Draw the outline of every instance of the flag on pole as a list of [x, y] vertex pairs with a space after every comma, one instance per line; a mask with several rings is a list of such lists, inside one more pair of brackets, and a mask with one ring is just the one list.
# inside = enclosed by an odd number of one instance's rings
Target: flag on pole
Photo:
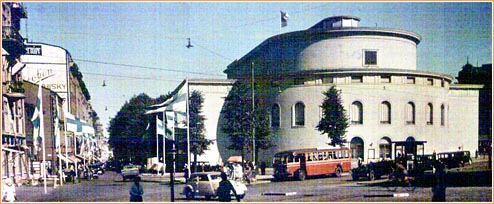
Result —
[[174, 136], [175, 120], [175, 116], [174, 112], [170, 111], [165, 111], [166, 123], [166, 138], [170, 140], [174, 140]]
[[287, 25], [288, 17], [289, 17], [287, 13], [286, 12], [280, 11], [281, 15], [281, 27], [286, 27]]
[[33, 142], [34, 144], [34, 152], [36, 155], [38, 148], [38, 142], [40, 139], [42, 143], [43, 141], [43, 134], [41, 124], [43, 119], [42, 108], [42, 87], [40, 82], [39, 85], [37, 99], [35, 110], [31, 119], [31, 120], [33, 124], [33, 138], [35, 138]]
[[165, 135], [165, 130], [163, 126], [163, 121], [157, 117], [156, 118], [156, 130], [158, 135]]
[[60, 130], [60, 112], [58, 103], [58, 99], [54, 99], [56, 100], [55, 106], [56, 104], [55, 111], [55, 118], [54, 116], [55, 124], [55, 133], [54, 131], [55, 136], [55, 140], [56, 152], [60, 153], [60, 147], [61, 143], [60, 138], [61, 131]]

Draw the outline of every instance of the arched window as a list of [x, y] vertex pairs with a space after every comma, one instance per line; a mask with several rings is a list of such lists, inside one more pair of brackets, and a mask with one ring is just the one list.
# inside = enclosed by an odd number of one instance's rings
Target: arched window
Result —
[[446, 115], [445, 111], [445, 107], [443, 103], [441, 106], [441, 126], [444, 126], [445, 124], [445, 113]]
[[359, 158], [363, 159], [364, 157], [364, 144], [363, 140], [359, 137], [355, 137], [351, 139], [350, 146], [352, 154], [352, 158]]
[[352, 103], [350, 111], [351, 116], [350, 114], [351, 123], [354, 124], [363, 124], [363, 108], [362, 103], [358, 102], [360, 101], [356, 101]]
[[272, 107], [271, 112], [271, 127], [280, 127], [280, 108], [278, 104], [274, 104]]
[[387, 159], [391, 159], [391, 139], [388, 137], [382, 137], [379, 144], [379, 158]]
[[293, 112], [293, 118], [294, 126], [304, 126], [305, 124], [305, 105], [301, 102], [299, 102], [295, 104]]
[[415, 124], [415, 106], [413, 102], [408, 102], [407, 106], [406, 107], [406, 123], [409, 124]]
[[389, 102], [387, 101], [385, 101], [381, 103], [381, 107], [380, 122], [382, 124], [391, 124], [391, 106]]
[[427, 125], [432, 125], [433, 123], [433, 107], [432, 103], [428, 103], [426, 109]]

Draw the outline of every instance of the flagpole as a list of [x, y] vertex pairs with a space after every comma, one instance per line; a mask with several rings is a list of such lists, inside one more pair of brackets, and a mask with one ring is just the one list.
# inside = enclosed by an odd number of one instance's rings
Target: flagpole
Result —
[[165, 111], [163, 111], [163, 115], [162, 119], [163, 118], [162, 122], [163, 132], [163, 175], [167, 174], [166, 173], [166, 151], [165, 153], [166, 149], [166, 130], [167, 130], [165, 122], [166, 122], [165, 119], [166, 121], [166, 116]]
[[187, 132], [187, 161], [188, 169], [187, 167], [188, 173], [189, 176], [190, 174], [190, 168], [191, 170], [190, 161], [190, 137], [189, 120], [189, 88], [188, 79], [187, 77], [185, 82], [186, 90], [186, 114]]
[[45, 153], [46, 155], [45, 148], [44, 127], [43, 107], [42, 88], [42, 83], [40, 80], [39, 84], [40, 100], [40, 135], [42, 139], [43, 163], [43, 169], [44, 187], [44, 193], [47, 194], [46, 171], [46, 160]]
[[[157, 125], [159, 124], [156, 124], [156, 143], [157, 149], [156, 147], [157, 157], [157, 166], [160, 163], [159, 158], [159, 145], [158, 130], [159, 126]], [[156, 123], [159, 123], [158, 122], [158, 114], [156, 114], [156, 121], [155, 119]], [[160, 171], [158, 167], [157, 171], [157, 175], [159, 175], [159, 171]]]

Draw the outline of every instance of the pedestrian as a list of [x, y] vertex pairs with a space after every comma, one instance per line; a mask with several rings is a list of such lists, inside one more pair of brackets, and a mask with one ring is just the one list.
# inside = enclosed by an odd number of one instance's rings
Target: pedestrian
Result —
[[432, 188], [432, 194], [433, 192], [432, 201], [435, 202], [445, 202], [446, 200], [446, 193], [445, 174], [444, 165], [440, 162], [436, 162], [436, 170], [434, 174], [434, 182]]
[[16, 190], [15, 186], [10, 178], [8, 178], [4, 180], [3, 191], [3, 200], [7, 202], [14, 202], [16, 199]]
[[267, 162], [262, 161], [260, 164], [261, 175], [265, 175], [266, 163]]
[[130, 197], [130, 202], [143, 202], [143, 198], [142, 196], [144, 192], [143, 186], [140, 184], [140, 180], [141, 180], [139, 176], [138, 176], [134, 178], [134, 183], [129, 191]]
[[189, 179], [189, 174], [188, 165], [186, 164], [185, 163], [184, 167], [183, 171], [184, 169], [184, 174], [185, 182], [187, 183]]
[[235, 196], [237, 201], [240, 202], [240, 198], [237, 194], [233, 186], [228, 179], [226, 173], [222, 171], [220, 176], [222, 180], [221, 181], [217, 190], [218, 200], [220, 202], [231, 202], [231, 197], [230, 192], [234, 192], [233, 193]]
[[75, 182], [76, 176], [77, 176], [75, 172], [74, 167], [72, 164], [70, 167], [70, 174], [73, 185]]

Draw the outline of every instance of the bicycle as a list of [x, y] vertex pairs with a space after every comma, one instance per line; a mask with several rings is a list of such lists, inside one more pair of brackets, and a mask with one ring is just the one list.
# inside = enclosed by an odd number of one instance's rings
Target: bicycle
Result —
[[406, 190], [410, 192], [411, 191], [413, 192], [416, 188], [415, 184], [414, 186], [415, 177], [411, 177], [406, 175], [399, 175], [395, 173], [393, 173], [389, 175], [388, 180], [388, 184], [386, 187], [389, 191], [396, 192], [398, 188], [398, 187], [402, 187], [406, 189]]

